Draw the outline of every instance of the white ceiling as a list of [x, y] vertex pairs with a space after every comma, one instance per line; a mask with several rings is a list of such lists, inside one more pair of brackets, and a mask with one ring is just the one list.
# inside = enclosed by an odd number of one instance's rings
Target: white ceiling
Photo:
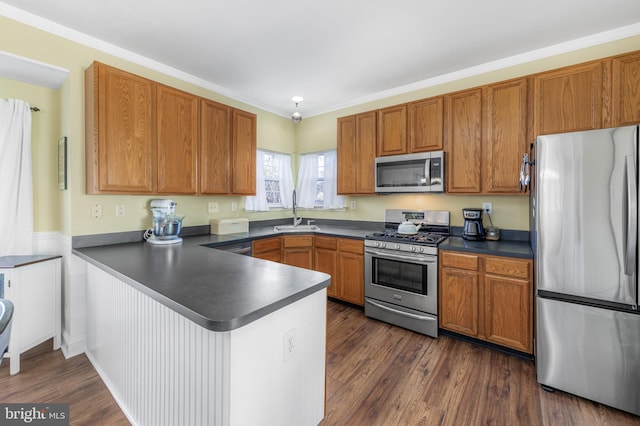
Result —
[[629, 36], [640, 34], [640, 0], [540, 0], [533, 2], [510, 0], [316, 0], [182, 0], [178, 2], [163, 0], [120, 0], [98, 1], [76, 0], [4, 0], [0, 5], [0, 13], [124, 57], [152, 68], [166, 68], [173, 74], [249, 104], [286, 116], [296, 108], [290, 98], [296, 94], [305, 97], [298, 109], [305, 117], [424, 87], [454, 76], [495, 68]]

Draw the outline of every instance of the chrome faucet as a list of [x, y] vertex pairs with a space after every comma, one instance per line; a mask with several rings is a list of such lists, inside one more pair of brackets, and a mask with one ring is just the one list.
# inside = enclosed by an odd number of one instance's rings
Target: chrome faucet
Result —
[[293, 215], [293, 227], [297, 226], [301, 223], [303, 219], [297, 217], [297, 208], [296, 191], [294, 188], [293, 193], [292, 207]]

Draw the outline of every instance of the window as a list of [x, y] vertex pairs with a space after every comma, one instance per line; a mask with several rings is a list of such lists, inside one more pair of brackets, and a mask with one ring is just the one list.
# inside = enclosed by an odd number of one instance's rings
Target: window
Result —
[[293, 181], [291, 169], [291, 155], [257, 150], [256, 161], [256, 196], [245, 197], [245, 210], [250, 211], [267, 211], [271, 208], [290, 208], [293, 189]]
[[264, 152], [264, 182], [267, 201], [267, 205], [270, 207], [282, 207], [282, 199], [280, 194], [281, 188], [280, 182], [281, 172], [281, 159], [282, 155], [275, 155], [272, 153]]
[[336, 176], [337, 171], [336, 162], [336, 151], [332, 150], [326, 152], [301, 155], [299, 168], [297, 189], [299, 197], [299, 206], [307, 208], [339, 209], [343, 208], [344, 202], [343, 197], [337, 195]]

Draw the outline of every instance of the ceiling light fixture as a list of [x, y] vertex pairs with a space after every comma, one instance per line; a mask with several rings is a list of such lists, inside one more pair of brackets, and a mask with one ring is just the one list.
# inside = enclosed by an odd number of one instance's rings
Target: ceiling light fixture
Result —
[[298, 105], [299, 103], [303, 101], [303, 97], [299, 96], [294, 96], [290, 99], [296, 104], [296, 111], [292, 114], [291, 119], [296, 123], [298, 123], [302, 121], [302, 115], [297, 111]]

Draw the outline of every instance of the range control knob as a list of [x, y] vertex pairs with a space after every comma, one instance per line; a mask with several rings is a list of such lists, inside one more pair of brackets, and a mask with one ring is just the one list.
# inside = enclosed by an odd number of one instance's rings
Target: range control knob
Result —
[[415, 246], [411, 246], [411, 251], [414, 252], [417, 250]]
[[386, 243], [382, 243], [381, 246], [382, 248], [386, 248]]
[[375, 247], [380, 247], [380, 242], [375, 242]]
[[400, 245], [399, 244], [395, 244], [395, 249], [399, 250], [400, 249]]
[[420, 247], [419, 251], [422, 253], [423, 251], [424, 253], [424, 247]]

